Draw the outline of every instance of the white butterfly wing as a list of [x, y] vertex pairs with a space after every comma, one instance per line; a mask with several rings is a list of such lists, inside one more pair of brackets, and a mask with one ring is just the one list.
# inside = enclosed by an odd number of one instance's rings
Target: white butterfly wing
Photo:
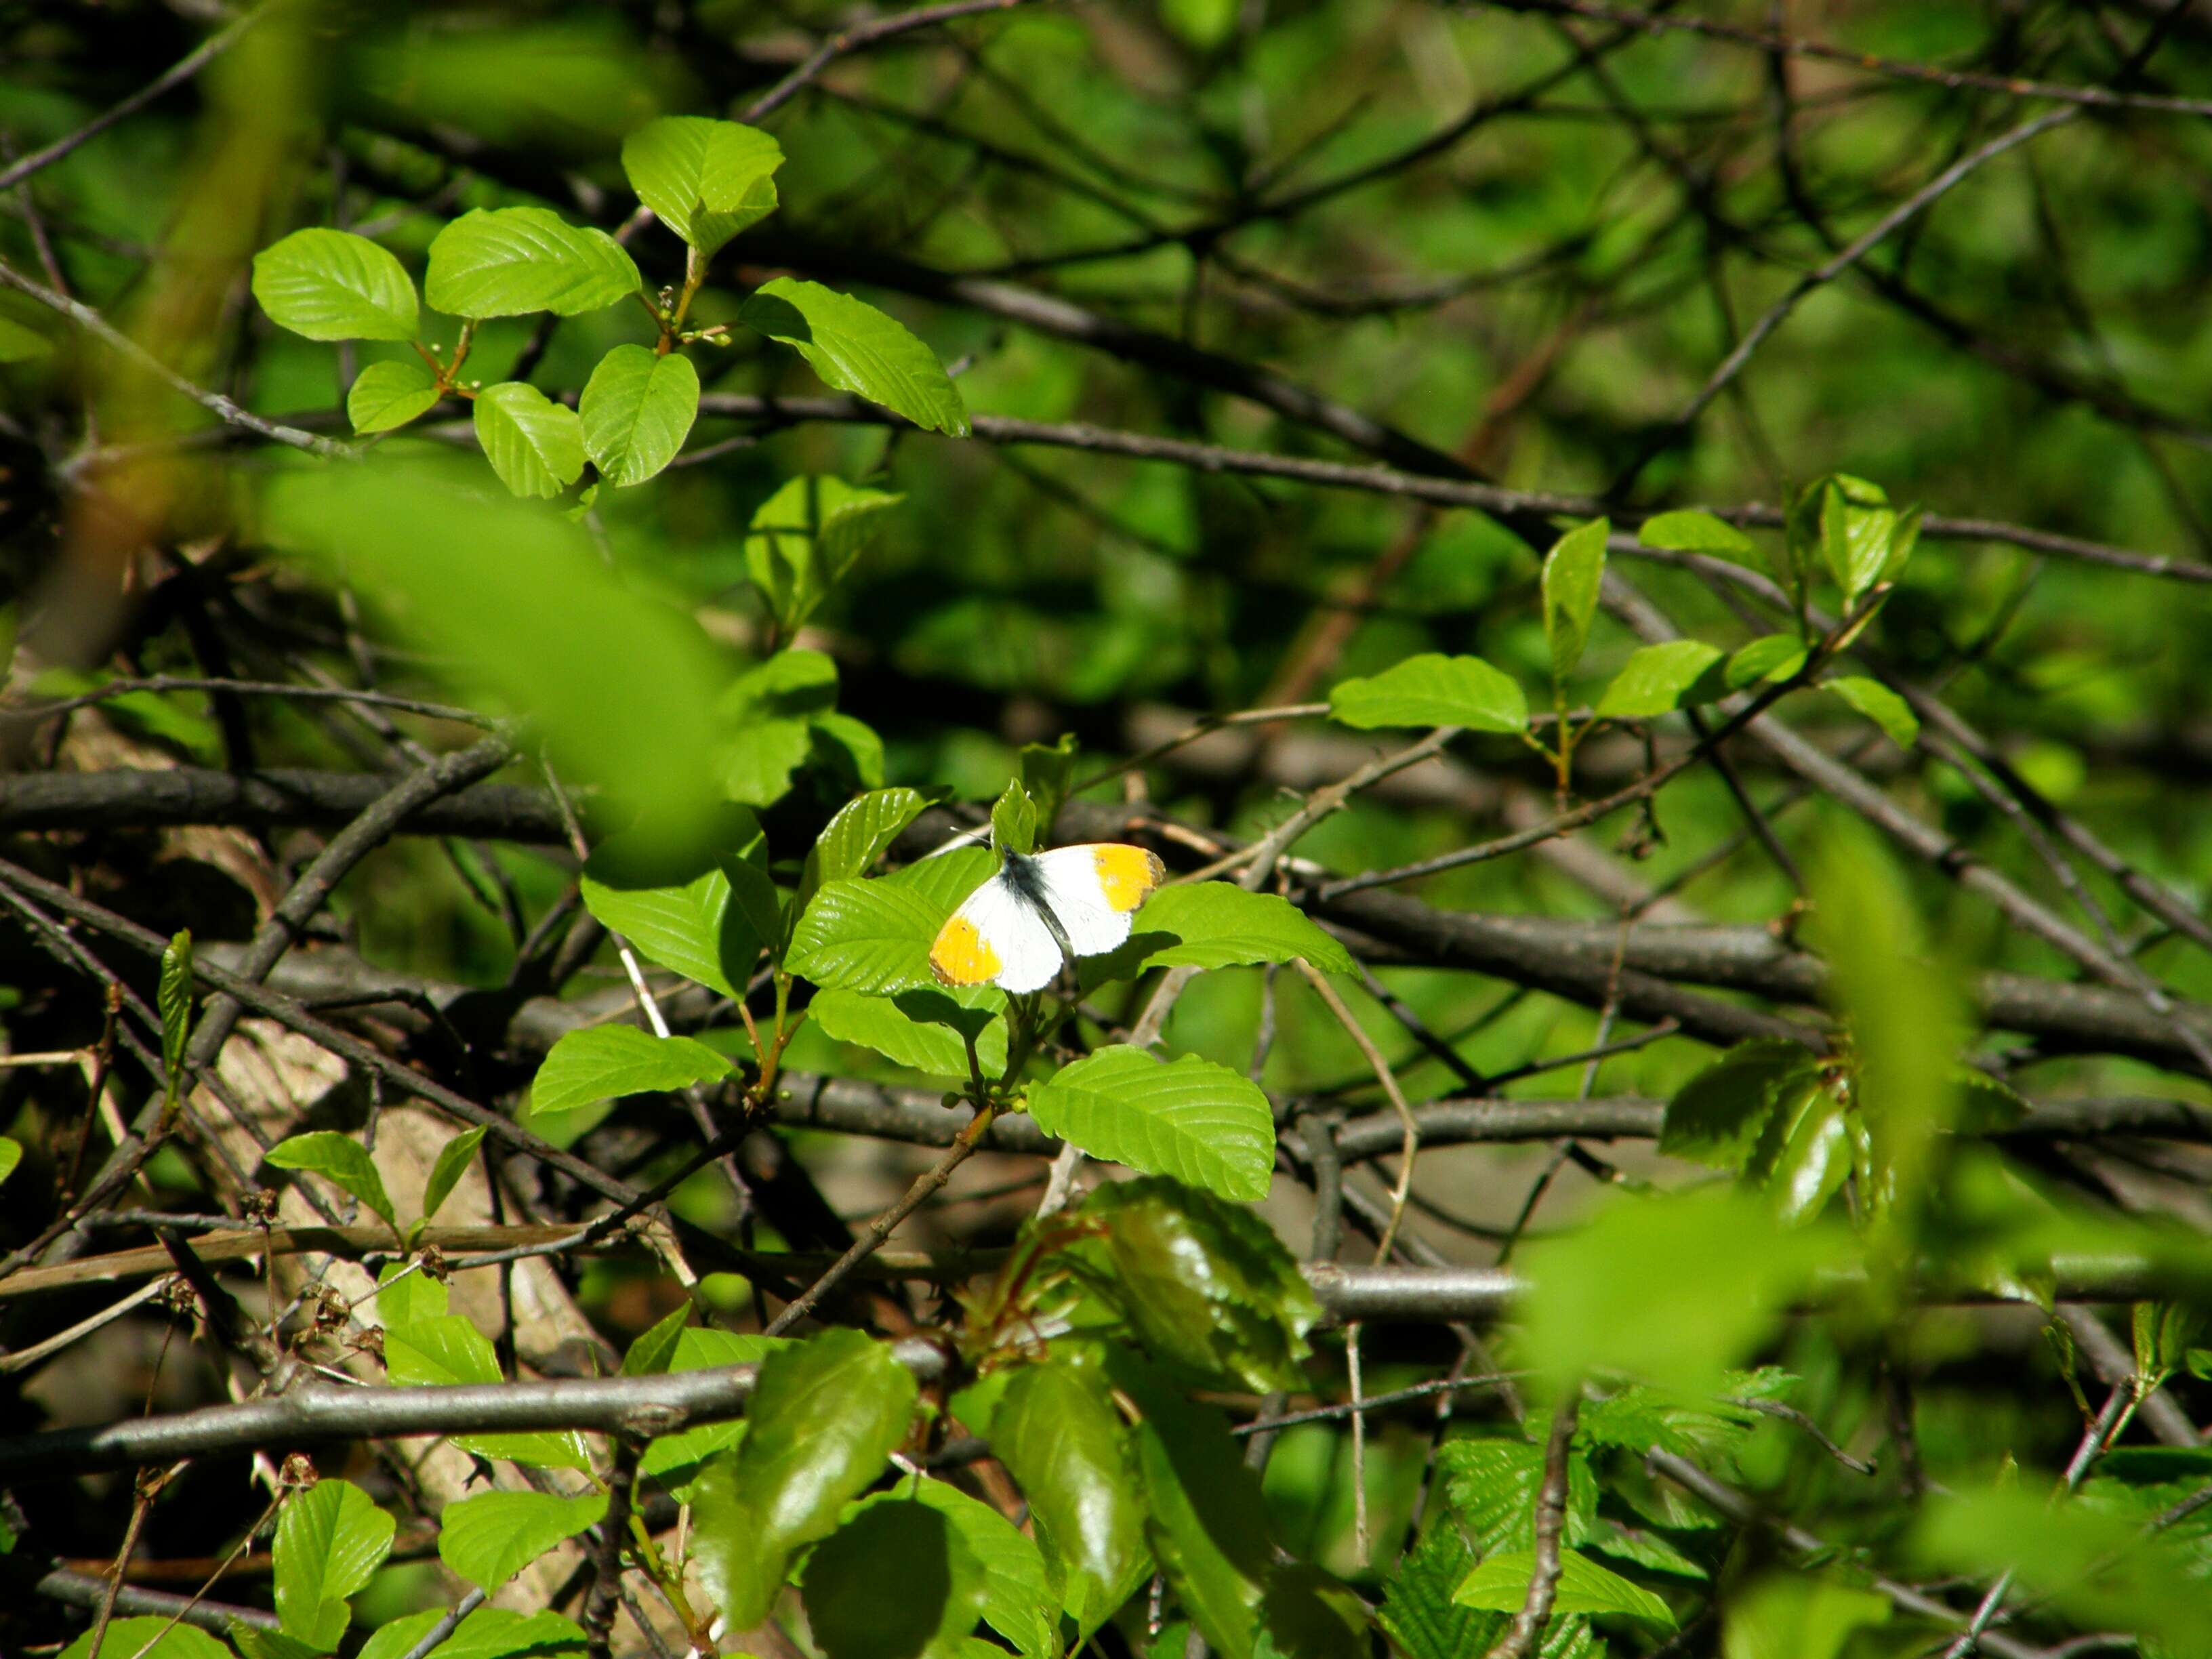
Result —
[[952, 984], [994, 983], [1009, 993], [1026, 993], [1042, 988], [1056, 976], [1061, 963], [1060, 949], [1042, 916], [1012, 888], [1001, 872], [987, 880], [965, 900], [945, 926], [931, 953], [932, 965], [940, 981]]
[[1101, 954], [1117, 949], [1130, 935], [1134, 911], [1158, 883], [1162, 871], [1156, 857], [1139, 848], [1108, 843], [1069, 846], [1038, 854], [1034, 861], [1045, 886], [1047, 900], [1078, 957]]

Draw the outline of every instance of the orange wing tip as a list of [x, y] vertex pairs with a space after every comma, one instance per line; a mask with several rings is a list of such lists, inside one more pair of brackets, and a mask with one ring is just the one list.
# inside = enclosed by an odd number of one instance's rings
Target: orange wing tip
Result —
[[1158, 856], [1148, 849], [1125, 844], [1103, 844], [1094, 848], [1094, 862], [1106, 902], [1118, 914], [1136, 910], [1165, 878], [1165, 866]]
[[933, 972], [940, 983], [954, 987], [969, 987], [992, 981], [1003, 970], [1000, 957], [968, 918], [956, 915], [944, 926], [932, 947], [929, 958]]

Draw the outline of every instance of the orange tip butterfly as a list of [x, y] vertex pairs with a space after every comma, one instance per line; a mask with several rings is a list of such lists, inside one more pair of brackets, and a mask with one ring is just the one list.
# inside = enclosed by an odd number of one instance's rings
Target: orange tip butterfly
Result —
[[940, 930], [930, 951], [930, 964], [939, 982], [955, 988], [991, 983], [1018, 994], [1040, 989], [1055, 978], [1063, 960], [1112, 951], [1130, 937], [1134, 912], [1165, 878], [1164, 866], [1156, 854], [1132, 845], [1102, 843], [1069, 846], [1029, 857], [1007, 852], [999, 871], [970, 894]]

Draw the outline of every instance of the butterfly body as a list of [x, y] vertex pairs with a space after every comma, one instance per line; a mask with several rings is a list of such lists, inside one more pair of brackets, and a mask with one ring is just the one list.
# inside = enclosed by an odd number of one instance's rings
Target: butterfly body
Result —
[[1129, 937], [1134, 912], [1164, 878], [1164, 867], [1156, 854], [1139, 848], [1114, 842], [1065, 847], [1032, 856], [1006, 853], [999, 871], [970, 894], [940, 931], [930, 953], [931, 968], [939, 982], [957, 988], [992, 982], [1012, 994], [1039, 990], [1057, 975], [1063, 962], [1115, 950]]

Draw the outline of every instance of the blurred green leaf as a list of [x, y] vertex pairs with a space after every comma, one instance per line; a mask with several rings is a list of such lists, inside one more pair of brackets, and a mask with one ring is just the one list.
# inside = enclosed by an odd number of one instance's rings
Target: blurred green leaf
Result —
[[1563, 681], [1577, 665], [1585, 650], [1603, 579], [1610, 521], [1599, 518], [1564, 533], [1544, 560], [1540, 581], [1542, 611], [1554, 683]]
[[431, 307], [449, 315], [476, 319], [548, 312], [569, 317], [615, 304], [641, 288], [641, 279], [629, 255], [614, 239], [599, 229], [573, 226], [550, 210], [534, 206], [473, 210], [447, 225], [431, 242], [424, 293]]
[[1275, 1139], [1272, 1110], [1262, 1091], [1241, 1073], [1192, 1055], [1165, 1063], [1142, 1048], [1118, 1043], [1102, 1048], [1029, 1088], [1029, 1111], [1040, 1127], [1091, 1154], [1149, 1173], [1166, 1174], [1237, 1200], [1255, 1201], [1267, 1196], [1273, 1166]]
[[1887, 1623], [1892, 1609], [1885, 1596], [1824, 1577], [1771, 1573], [1738, 1590], [1727, 1603], [1723, 1626], [1722, 1649], [1724, 1659], [1837, 1659], [1856, 1631]]
[[578, 411], [584, 451], [606, 482], [617, 487], [638, 484], [663, 471], [678, 454], [697, 413], [700, 389], [696, 369], [679, 351], [659, 356], [643, 345], [623, 344], [611, 349], [594, 369], [581, 393]]
[[1007, 1386], [989, 1425], [991, 1449], [1022, 1488], [1048, 1556], [1055, 1557], [1065, 1572], [1066, 1610], [1083, 1635], [1093, 1631], [1116, 1610], [1147, 1565], [1144, 1516], [1127, 1431], [1097, 1379], [1061, 1363], [1021, 1368]]
[[52, 343], [43, 334], [9, 317], [0, 315], [0, 363], [16, 363], [37, 361], [51, 355], [54, 349]]
[[1340, 723], [1362, 729], [1396, 726], [1454, 726], [1492, 732], [1517, 732], [1527, 727], [1526, 696], [1518, 684], [1480, 659], [1430, 653], [1407, 659], [1378, 676], [1340, 681], [1329, 694], [1331, 716]]
[[413, 283], [394, 255], [363, 236], [323, 227], [298, 230], [253, 256], [252, 286], [254, 297], [273, 322], [292, 331], [316, 340], [412, 340], [417, 326], [417, 301]]
[[530, 1087], [532, 1116], [550, 1116], [608, 1099], [633, 1094], [672, 1091], [726, 1076], [733, 1070], [731, 1061], [698, 1041], [680, 1036], [663, 1037], [630, 1025], [607, 1024], [569, 1031], [555, 1042]]
[[449, 1504], [440, 1516], [439, 1558], [454, 1575], [489, 1593], [498, 1589], [531, 1563], [566, 1540], [598, 1523], [605, 1513], [609, 1498], [597, 1492], [569, 1497], [539, 1492], [489, 1492]]
[[748, 327], [795, 348], [828, 386], [869, 398], [924, 428], [957, 437], [970, 436], [970, 422], [959, 393], [929, 348], [903, 325], [866, 303], [811, 282], [781, 276], [763, 284], [744, 304], [739, 317]]
[[1579, 1232], [1540, 1242], [1528, 1252], [1527, 1346], [1532, 1361], [1561, 1379], [1615, 1368], [1686, 1390], [1707, 1389], [1766, 1338], [1785, 1306], [1807, 1288], [1817, 1270], [1839, 1259], [1842, 1242], [1820, 1225], [1783, 1231], [1763, 1199], [1747, 1192], [1711, 1188], [1680, 1195], [1615, 1200]]
[[1018, 780], [1037, 810], [1039, 840], [1050, 843], [1054, 825], [1075, 777], [1076, 741], [1073, 732], [1064, 732], [1054, 744], [1025, 744], [1018, 756]]
[[290, 1137], [268, 1150], [264, 1161], [274, 1167], [320, 1174], [354, 1195], [389, 1224], [398, 1226], [393, 1209], [380, 1177], [368, 1152], [349, 1136], [332, 1131], [315, 1131]]
[[1320, 1320], [1320, 1309], [1290, 1252], [1259, 1218], [1201, 1189], [1159, 1176], [1100, 1185], [1085, 1201], [1079, 1214], [1101, 1229], [1070, 1252], [1094, 1292], [1118, 1311], [1157, 1362], [1187, 1382], [1261, 1392], [1303, 1387], [1307, 1334]]
[[544, 499], [555, 495], [580, 477], [585, 459], [583, 434], [577, 414], [526, 383], [508, 381], [485, 388], [474, 399], [472, 420], [476, 435], [494, 471], [514, 495]]
[[1739, 648], [1729, 659], [1723, 675], [1729, 690], [1741, 690], [1763, 680], [1771, 681], [1788, 678], [1801, 670], [1808, 653], [1801, 640], [1796, 635], [1775, 634], [1760, 637]]
[[426, 365], [413, 360], [391, 360], [366, 364], [349, 391], [347, 401], [348, 419], [357, 434], [381, 433], [405, 425], [435, 405], [441, 398], [435, 377]]
[[332, 580], [349, 582], [374, 602], [409, 641], [446, 660], [541, 727], [562, 771], [607, 791], [611, 810], [637, 811], [642, 836], [662, 844], [690, 845], [714, 828], [713, 708], [729, 676], [695, 620], [610, 570], [582, 531], [550, 514], [453, 485], [450, 471], [369, 463], [343, 469], [279, 476], [267, 493], [264, 531], [273, 544], [313, 554]]
[[640, 198], [673, 232], [704, 256], [711, 256], [736, 234], [775, 210], [779, 202], [772, 177], [785, 160], [781, 147], [769, 134], [737, 123], [679, 115], [655, 119], [627, 136], [621, 149], [623, 170]]
[[4, 1182], [20, 1164], [23, 1153], [22, 1145], [12, 1138], [0, 1137], [0, 1182]]
[[915, 1379], [884, 1346], [849, 1329], [832, 1328], [764, 1358], [748, 1408], [748, 1431], [737, 1449], [716, 1455], [693, 1486], [696, 1560], [701, 1578], [734, 1630], [750, 1629], [767, 1615], [796, 1550], [831, 1533], [845, 1504], [872, 1483], [907, 1434], [918, 1395]]

